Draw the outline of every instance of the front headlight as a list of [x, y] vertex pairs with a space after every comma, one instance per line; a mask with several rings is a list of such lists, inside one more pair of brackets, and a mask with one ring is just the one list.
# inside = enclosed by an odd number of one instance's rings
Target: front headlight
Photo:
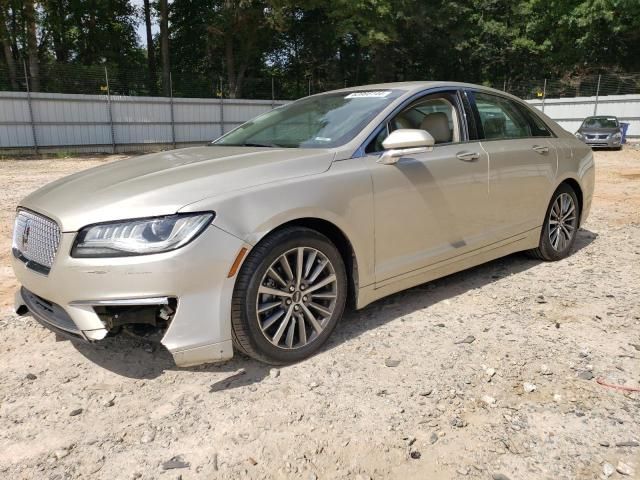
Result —
[[211, 222], [215, 215], [212, 211], [202, 213], [194, 213], [178, 214], [160, 217], [134, 219], [87, 226], [79, 232], [72, 249], [71, 256], [82, 258], [109, 257], [116, 257], [159, 253], [177, 249], [187, 244], [199, 235]]
[[615, 140], [621, 140], [622, 136], [623, 135], [619, 132], [612, 134], [612, 139]]
[[576, 132], [575, 135], [575, 137], [579, 139], [579, 140], [583, 140], [584, 139], [583, 135], [579, 132]]

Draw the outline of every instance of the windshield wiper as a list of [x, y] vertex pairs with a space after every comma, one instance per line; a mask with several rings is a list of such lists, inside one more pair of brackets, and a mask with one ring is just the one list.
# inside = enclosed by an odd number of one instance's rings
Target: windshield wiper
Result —
[[246, 142], [241, 145], [241, 146], [252, 147], [256, 147], [275, 148], [281, 148], [281, 146], [273, 143], [256, 143]]

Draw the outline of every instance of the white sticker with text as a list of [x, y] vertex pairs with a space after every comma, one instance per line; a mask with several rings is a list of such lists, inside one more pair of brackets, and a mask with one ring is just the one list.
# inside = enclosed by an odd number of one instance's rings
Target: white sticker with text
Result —
[[354, 98], [384, 98], [388, 96], [392, 92], [387, 90], [388, 91], [368, 91], [354, 92], [344, 97], [347, 99]]

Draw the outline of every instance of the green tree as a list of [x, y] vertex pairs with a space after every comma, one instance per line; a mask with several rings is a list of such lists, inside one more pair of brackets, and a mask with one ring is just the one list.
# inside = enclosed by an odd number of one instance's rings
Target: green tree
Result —
[[147, 47], [147, 57], [148, 79], [148, 87], [151, 95], [157, 95], [157, 76], [154, 45], [152, 30], [152, 21], [150, 0], [144, 0], [143, 6], [143, 10]]
[[170, 71], [171, 67], [170, 63], [169, 42], [169, 9], [167, 0], [159, 0], [160, 30], [160, 47], [162, 71], [162, 87], [164, 96], [168, 96], [170, 92], [171, 75]]
[[13, 90], [17, 90], [18, 88], [16, 66], [13, 52], [11, 46], [11, 41], [7, 27], [7, 18], [8, 4], [7, 0], [0, 0], [0, 42], [2, 46], [4, 60], [7, 67], [10, 85]]
[[40, 67], [37, 36], [36, 14], [35, 9], [34, 0], [24, 0], [24, 16], [26, 25], [27, 37], [26, 48], [29, 66], [30, 80], [31, 89], [34, 91], [40, 91], [40, 77], [39, 73]]

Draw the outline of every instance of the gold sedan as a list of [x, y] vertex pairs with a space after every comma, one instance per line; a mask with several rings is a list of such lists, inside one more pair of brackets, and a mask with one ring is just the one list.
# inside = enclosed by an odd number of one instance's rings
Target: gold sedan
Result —
[[475, 85], [439, 82], [412, 82], [364, 86], [316, 95], [285, 105], [246, 123], [208, 145], [147, 155], [81, 172], [43, 187], [20, 202], [13, 241], [13, 266], [22, 286], [16, 294], [16, 311], [30, 314], [50, 329], [74, 339], [95, 342], [120, 331], [157, 337], [181, 366], [228, 360], [236, 349], [267, 363], [280, 364], [302, 360], [318, 350], [334, 330], [348, 301], [359, 309], [383, 296], [522, 250], [546, 261], [560, 260], [570, 253], [579, 227], [588, 215], [594, 189], [594, 165], [591, 149], [537, 110], [512, 95]]

